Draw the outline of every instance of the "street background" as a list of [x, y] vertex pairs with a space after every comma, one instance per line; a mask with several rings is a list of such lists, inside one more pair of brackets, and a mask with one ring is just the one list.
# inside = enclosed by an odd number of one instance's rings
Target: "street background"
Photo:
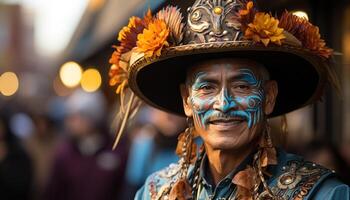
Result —
[[[112, 147], [115, 131], [114, 117], [117, 112], [119, 99], [114, 88], [109, 87], [108, 81], [109, 59], [113, 51], [112, 45], [116, 45], [118, 31], [128, 23], [128, 19], [133, 15], [142, 17], [148, 8], [155, 12], [166, 4], [178, 5], [184, 14], [193, 1], [183, 0], [9, 0], [0, 0], [0, 199], [23, 200], [27, 199], [40, 200], [76, 200], [131, 199], [148, 175], [176, 160], [175, 150], [178, 134], [186, 128], [185, 119], [145, 106], [139, 112], [131, 124], [117, 149], [112, 152]], [[273, 133], [277, 144], [291, 152], [303, 155], [307, 159], [321, 164], [337, 171], [341, 180], [350, 184], [350, 2], [346, 0], [329, 1], [321, 0], [283, 0], [277, 1], [257, 0], [258, 5], [264, 10], [279, 14], [286, 9], [302, 16], [307, 16], [309, 20], [320, 28], [320, 33], [327, 43], [337, 54], [335, 67], [342, 84], [342, 94], [337, 94], [328, 87], [321, 102], [287, 114], [288, 128], [287, 143], [280, 142], [281, 131], [280, 126], [281, 118], [271, 119]]]

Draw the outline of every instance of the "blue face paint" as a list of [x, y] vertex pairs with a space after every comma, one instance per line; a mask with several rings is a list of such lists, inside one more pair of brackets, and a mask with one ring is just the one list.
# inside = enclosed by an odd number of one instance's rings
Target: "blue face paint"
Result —
[[[194, 119], [201, 128], [205, 129], [209, 126], [209, 121], [216, 118], [230, 118], [237, 117], [246, 120], [249, 128], [251, 128], [261, 120], [263, 116], [262, 107], [262, 103], [264, 99], [264, 91], [262, 87], [262, 80], [258, 80], [252, 71], [248, 69], [239, 69], [238, 74], [232, 82], [224, 79], [212, 80], [208, 79], [208, 73], [204, 72], [198, 72], [193, 79], [193, 83], [191, 86], [191, 93], [190, 98], [194, 113]], [[226, 80], [227, 84], [223, 84]], [[225, 75], [221, 76], [225, 78]]]

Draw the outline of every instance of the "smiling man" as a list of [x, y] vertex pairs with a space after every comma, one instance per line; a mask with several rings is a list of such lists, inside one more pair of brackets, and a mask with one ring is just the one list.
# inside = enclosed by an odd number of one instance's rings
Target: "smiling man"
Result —
[[[124, 125], [141, 100], [157, 108], [187, 117], [188, 128], [180, 135], [176, 152], [180, 156], [179, 162], [149, 176], [145, 184], [137, 193], [135, 199], [168, 199], [173, 200], [240, 199], [244, 200], [261, 199], [317, 199], [350, 199], [350, 188], [336, 179], [336, 173], [317, 164], [305, 161], [300, 156], [289, 154], [273, 145], [270, 135], [269, 118], [282, 115], [315, 102], [320, 98], [325, 85], [329, 83], [338, 88], [338, 83], [331, 64], [332, 50], [326, 47], [318, 32], [318, 28], [304, 19], [297, 17], [286, 11], [278, 20], [269, 13], [260, 12], [251, 0], [196, 0], [188, 12], [186, 24], [182, 22], [182, 14], [176, 7], [168, 6], [153, 16], [149, 11], [143, 18], [131, 17], [129, 23], [119, 34], [120, 45], [113, 54], [110, 61], [112, 65], [110, 73], [112, 85], [118, 85], [117, 93], [122, 92], [129, 86], [132, 91], [131, 95], [121, 95], [128, 106], [122, 109]], [[195, 137], [200, 137], [203, 142], [202, 146], [197, 148]]]
[[253, 150], [257, 148], [257, 141], [262, 134], [266, 121], [266, 116], [272, 112], [277, 93], [277, 85], [276, 81], [268, 80], [268, 73], [263, 66], [255, 62], [249, 60], [231, 59], [216, 59], [196, 64], [188, 71], [186, 85], [181, 86], [185, 115], [193, 119], [195, 129], [199, 136], [203, 139], [213, 178], [216, 184], [240, 164]]

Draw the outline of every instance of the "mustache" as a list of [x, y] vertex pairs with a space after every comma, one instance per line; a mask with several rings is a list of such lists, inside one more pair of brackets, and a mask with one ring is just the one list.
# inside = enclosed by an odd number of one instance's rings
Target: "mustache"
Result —
[[206, 123], [211, 122], [209, 121], [224, 120], [248, 120], [249, 117], [246, 112], [238, 111], [232, 111], [228, 113], [216, 112], [215, 112], [206, 117], [205, 122]]

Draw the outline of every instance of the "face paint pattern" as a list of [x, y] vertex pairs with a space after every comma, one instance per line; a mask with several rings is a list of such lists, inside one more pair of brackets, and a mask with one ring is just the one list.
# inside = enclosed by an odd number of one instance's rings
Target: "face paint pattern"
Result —
[[[240, 118], [246, 120], [249, 128], [251, 128], [261, 120], [263, 116], [262, 107], [262, 103], [264, 99], [264, 91], [262, 87], [262, 80], [257, 79], [253, 72], [248, 69], [240, 69], [237, 84], [229, 85], [230, 88], [221, 86], [221, 90], [217, 86], [209, 81], [204, 80], [208, 73], [204, 72], [199, 72], [196, 74], [191, 87], [191, 93], [190, 100], [193, 107], [194, 115], [194, 120], [197, 121], [201, 128], [205, 129], [209, 126], [208, 122], [214, 119], [219, 119]], [[240, 88], [242, 86], [250, 89], [242, 92]], [[219, 104], [219, 109], [214, 109], [214, 104]], [[230, 95], [231, 90], [234, 96]]]

